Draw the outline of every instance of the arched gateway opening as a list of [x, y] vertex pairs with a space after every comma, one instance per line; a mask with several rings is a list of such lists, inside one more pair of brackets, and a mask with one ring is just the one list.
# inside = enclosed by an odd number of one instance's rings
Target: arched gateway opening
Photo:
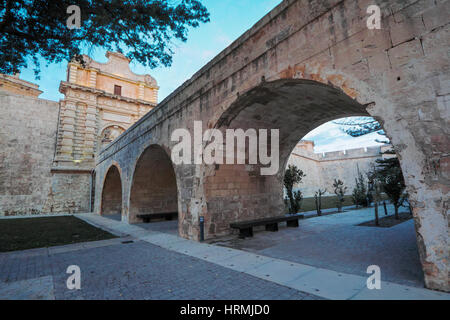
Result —
[[[221, 164], [209, 169], [204, 185], [208, 210], [205, 219], [207, 238], [231, 233], [230, 223], [285, 215], [287, 210], [284, 200], [283, 178], [288, 160], [301, 139], [312, 130], [329, 121], [352, 116], [370, 116], [365, 107], [340, 90], [324, 84], [306, 80], [280, 80], [262, 84], [239, 97], [221, 117], [216, 126], [226, 136], [226, 129], [257, 129], [279, 129], [279, 164], [275, 175], [261, 175], [261, 165], [237, 164]], [[393, 255], [385, 254], [372, 261], [373, 255], [365, 253], [364, 249], [380, 252], [389, 245], [382, 235], [385, 230], [381, 231], [364, 227], [354, 228], [361, 220], [348, 226], [348, 235], [340, 234], [331, 227], [327, 229], [330, 219], [326, 219], [321, 226], [323, 234], [317, 229], [308, 230], [308, 224], [313, 220], [301, 220], [299, 228], [287, 230], [283, 235], [267, 233], [261, 237], [245, 238], [241, 248], [250, 248], [255, 251], [271, 248], [265, 253], [277, 258], [304, 263], [315, 261], [319, 267], [328, 268], [342, 272], [350, 272], [349, 268], [362, 266], [361, 275], [365, 274], [367, 266], [373, 263], [379, 263], [394, 281], [398, 278], [402, 281], [415, 281], [420, 286], [423, 278], [416, 242], [410, 236], [414, 237], [414, 227], [411, 220], [407, 225], [400, 226], [408, 232], [397, 247], [389, 251]], [[320, 255], [326, 255], [326, 248], [338, 247], [351, 248], [358, 245], [358, 235], [367, 240], [359, 250], [335, 250], [327, 254], [338, 262], [335, 266]], [[287, 249], [301, 247], [307, 233], [318, 234], [304, 251]], [[405, 264], [411, 268], [411, 272], [403, 272]], [[374, 208], [367, 208], [365, 214], [371, 215]], [[310, 179], [315, 179], [312, 169], [308, 174]], [[319, 188], [327, 188], [328, 184], [321, 184]], [[406, 255], [403, 249], [409, 250], [411, 254]], [[247, 137], [245, 151], [249, 149]], [[362, 234], [374, 235], [373, 239]], [[240, 240], [231, 245], [239, 246]], [[394, 260], [397, 266], [391, 268]], [[244, 157], [249, 158], [249, 151]], [[288, 242], [283, 246], [282, 240]], [[380, 215], [383, 210], [380, 205]], [[351, 215], [350, 210], [346, 215]]]
[[[305, 136], [308, 132], [329, 121], [352, 116], [370, 116], [366, 109], [367, 106], [361, 104], [338, 88], [314, 81], [301, 79], [283, 79], [271, 82], [264, 82], [239, 97], [224, 113], [217, 122], [215, 127], [221, 130], [225, 136], [226, 129], [241, 129], [245, 131], [249, 129], [279, 129], [279, 162], [277, 173], [273, 175], [261, 175], [261, 165], [235, 164], [226, 164], [216, 165], [213, 170], [207, 171], [204, 187], [208, 211], [205, 217], [205, 233], [207, 238], [230, 233], [230, 222], [235, 222], [281, 215], [285, 213], [285, 205], [283, 201], [283, 178], [287, 162], [293, 150], [301, 138]], [[248, 138], [245, 143], [248, 151]]]
[[302, 137], [315, 128], [331, 120], [354, 116], [370, 116], [365, 106], [350, 97], [341, 90], [315, 81], [299, 79], [284, 79], [271, 82], [265, 82], [242, 95], [234, 102], [220, 118], [215, 127], [222, 131], [225, 137], [225, 129], [241, 129], [245, 131], [249, 129], [279, 129], [279, 163], [277, 173], [273, 175], [261, 175], [261, 165], [233, 164], [216, 165], [214, 169], [206, 178], [204, 186], [208, 211], [205, 217], [205, 231], [207, 238], [230, 233], [230, 222], [235, 222], [281, 215], [285, 213], [285, 206], [283, 200], [283, 178], [286, 165], [292, 151]]
[[[133, 177], [130, 196], [129, 219], [131, 223], [147, 221], [153, 222], [160, 220], [169, 220], [178, 216], [177, 188], [175, 172], [170, 158], [164, 149], [158, 145], [150, 145], [142, 154], [137, 162]], [[147, 220], [142, 215], [150, 215]]]
[[109, 169], [106, 175], [103, 187], [102, 193], [101, 212], [102, 215], [106, 215], [112, 217], [114, 216], [117, 220], [121, 220], [122, 206], [122, 186], [120, 173], [117, 167], [114, 165], [109, 168]]

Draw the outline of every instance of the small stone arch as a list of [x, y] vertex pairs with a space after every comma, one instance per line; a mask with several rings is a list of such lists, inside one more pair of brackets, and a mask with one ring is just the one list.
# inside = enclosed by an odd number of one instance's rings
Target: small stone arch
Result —
[[170, 212], [179, 212], [178, 203], [178, 189], [177, 176], [173, 165], [168, 150], [161, 145], [148, 143], [140, 153], [132, 167], [130, 189], [128, 199], [129, 207], [128, 221], [131, 223], [140, 222], [143, 220], [137, 217], [138, 214], [167, 213]]
[[108, 169], [104, 177], [102, 185], [100, 209], [100, 215], [122, 215], [123, 209], [123, 192], [122, 171], [118, 163], [113, 162]]
[[128, 129], [121, 125], [113, 123], [110, 123], [106, 125], [99, 131], [99, 134], [97, 140], [97, 150], [100, 151], [108, 145], [124, 132]]

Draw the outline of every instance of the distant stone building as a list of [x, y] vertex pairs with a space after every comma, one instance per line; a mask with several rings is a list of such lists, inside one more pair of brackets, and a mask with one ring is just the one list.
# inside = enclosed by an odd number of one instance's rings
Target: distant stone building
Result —
[[301, 140], [294, 149], [288, 161], [288, 165], [291, 164], [295, 165], [306, 174], [301, 183], [294, 188], [300, 189], [304, 197], [313, 197], [315, 192], [320, 188], [322, 190], [327, 189], [326, 195], [334, 195], [333, 183], [335, 178], [342, 180], [347, 188], [346, 194], [351, 194], [356, 184], [355, 179], [358, 173], [358, 168], [365, 178], [366, 173], [373, 168], [376, 159], [386, 157], [381, 153], [391, 148], [390, 144], [378, 147], [359, 148], [332, 152], [314, 153], [314, 141]]
[[17, 76], [0, 75], [0, 161], [0, 215], [8, 215], [47, 212], [82, 212], [91, 211], [92, 177], [96, 155], [100, 150], [116, 138], [157, 104], [159, 88], [155, 79], [149, 75], [139, 75], [132, 72], [129, 66], [130, 60], [120, 53], [107, 52], [108, 61], [104, 63], [97, 62], [84, 55], [85, 67], [71, 61], [67, 67], [67, 80], [61, 82], [59, 89], [65, 98], [57, 102], [37, 98], [41, 92], [37, 85], [21, 79]]
[[20, 79], [20, 74], [10, 75], [0, 74], [0, 91], [4, 91], [24, 96], [37, 97], [43, 92], [39, 88], [38, 90], [39, 86], [33, 83]]

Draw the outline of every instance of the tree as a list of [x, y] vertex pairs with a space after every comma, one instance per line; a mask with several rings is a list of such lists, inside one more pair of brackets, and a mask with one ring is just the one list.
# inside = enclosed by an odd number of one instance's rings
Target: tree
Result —
[[294, 191], [293, 190], [295, 184], [299, 184], [306, 175], [298, 168], [294, 165], [289, 165], [285, 173], [283, 183], [284, 181], [284, 186], [286, 190], [287, 196], [285, 199], [285, 203], [287, 203], [290, 214], [295, 214], [300, 210], [301, 206], [301, 202], [303, 198], [302, 194], [300, 190]]
[[385, 136], [385, 133], [380, 123], [371, 117], [349, 117], [351, 118], [346, 118], [334, 121], [334, 123], [340, 125], [342, 131], [353, 137], [357, 137], [365, 135], [371, 133], [376, 132], [381, 135]]
[[[374, 201], [375, 225], [379, 227], [379, 216], [378, 205], [381, 198], [381, 193], [380, 178], [377, 170], [376, 169], [375, 165], [373, 165], [373, 169], [368, 174], [368, 178], [369, 182], [368, 183], [369, 187], [368, 187], [370, 194], [371, 194]], [[386, 215], [386, 207], [384, 202], [385, 213]]]
[[355, 186], [352, 193], [352, 199], [357, 208], [360, 206], [366, 207], [370, 204], [368, 204], [367, 193], [366, 182], [362, 173], [360, 171], [358, 166], [357, 168], [357, 176], [355, 179]]
[[[100, 48], [125, 53], [127, 57], [152, 68], [160, 65], [171, 66], [173, 52], [170, 40], [174, 38], [186, 42], [189, 27], [198, 27], [200, 23], [209, 22], [209, 13], [199, 0], [180, 0], [175, 3], [169, 1], [157, 0], [62, 0], [55, 1], [41, 0], [0, 0], [0, 73], [11, 74], [16, 73], [22, 68], [28, 66], [29, 59], [33, 60], [36, 78], [40, 72], [39, 55], [49, 63], [72, 59], [84, 65], [81, 47]], [[68, 20], [71, 16], [67, 8], [72, 5], [78, 6], [81, 13], [80, 28], [68, 29]]]
[[[389, 198], [390, 202], [394, 205], [395, 213], [395, 218], [399, 220], [398, 209], [408, 197], [405, 191], [406, 187], [399, 160], [397, 157], [386, 157], [388, 158], [377, 159], [376, 161], [378, 165], [376, 169], [376, 173], [380, 182], [381, 188]], [[355, 137], [360, 136], [374, 132], [377, 132], [381, 135], [386, 136], [386, 135], [381, 126], [375, 119], [368, 117], [351, 120], [351, 123], [340, 122], [340, 124], [344, 126], [351, 126], [346, 129], [342, 129], [348, 134]], [[395, 150], [391, 148], [382, 154], [389, 154], [396, 155]], [[386, 141], [378, 141], [381, 142], [388, 142]]]
[[337, 201], [338, 212], [342, 212], [343, 203], [345, 199], [344, 198], [345, 193], [347, 189], [348, 188], [344, 186], [344, 182], [339, 179], [334, 179], [333, 188], [334, 188], [334, 192], [338, 198]]
[[394, 205], [395, 215], [395, 219], [399, 219], [398, 212], [399, 208], [407, 198], [407, 194], [405, 191], [406, 187], [398, 158], [392, 157], [388, 158], [377, 159], [376, 162], [378, 165], [376, 169], [377, 175], [381, 185], [382, 190], [386, 193], [390, 201]]

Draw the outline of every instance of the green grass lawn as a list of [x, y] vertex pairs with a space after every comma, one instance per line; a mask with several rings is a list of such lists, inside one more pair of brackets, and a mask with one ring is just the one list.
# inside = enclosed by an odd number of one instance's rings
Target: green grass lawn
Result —
[[[323, 209], [336, 208], [337, 211], [336, 201], [337, 203], [337, 197], [335, 196], [322, 196], [322, 202], [321, 200], [322, 205], [321, 208]], [[314, 197], [309, 197], [311, 198], [305, 198], [303, 199], [301, 207], [300, 212], [304, 212], [309, 211], [316, 210], [315, 201]], [[344, 197], [344, 201], [343, 206], [349, 206], [354, 204], [352, 200], [352, 197], [350, 195]]]
[[[337, 211], [336, 201], [337, 203], [337, 197], [335, 196], [322, 196], [321, 207], [323, 209], [336, 208]], [[300, 212], [303, 212], [316, 210], [315, 201], [314, 197], [310, 197], [308, 198], [304, 198], [302, 201]], [[344, 201], [343, 206], [350, 206], [354, 205], [351, 194], [346, 196], [344, 196]], [[384, 201], [388, 197], [384, 194], [382, 194], [381, 197]]]
[[0, 219], [0, 252], [20, 250], [70, 244], [81, 242], [102, 240], [116, 238], [113, 234], [93, 226], [73, 216], [59, 216], [55, 217], [44, 217], [28, 218], [6, 219]]

